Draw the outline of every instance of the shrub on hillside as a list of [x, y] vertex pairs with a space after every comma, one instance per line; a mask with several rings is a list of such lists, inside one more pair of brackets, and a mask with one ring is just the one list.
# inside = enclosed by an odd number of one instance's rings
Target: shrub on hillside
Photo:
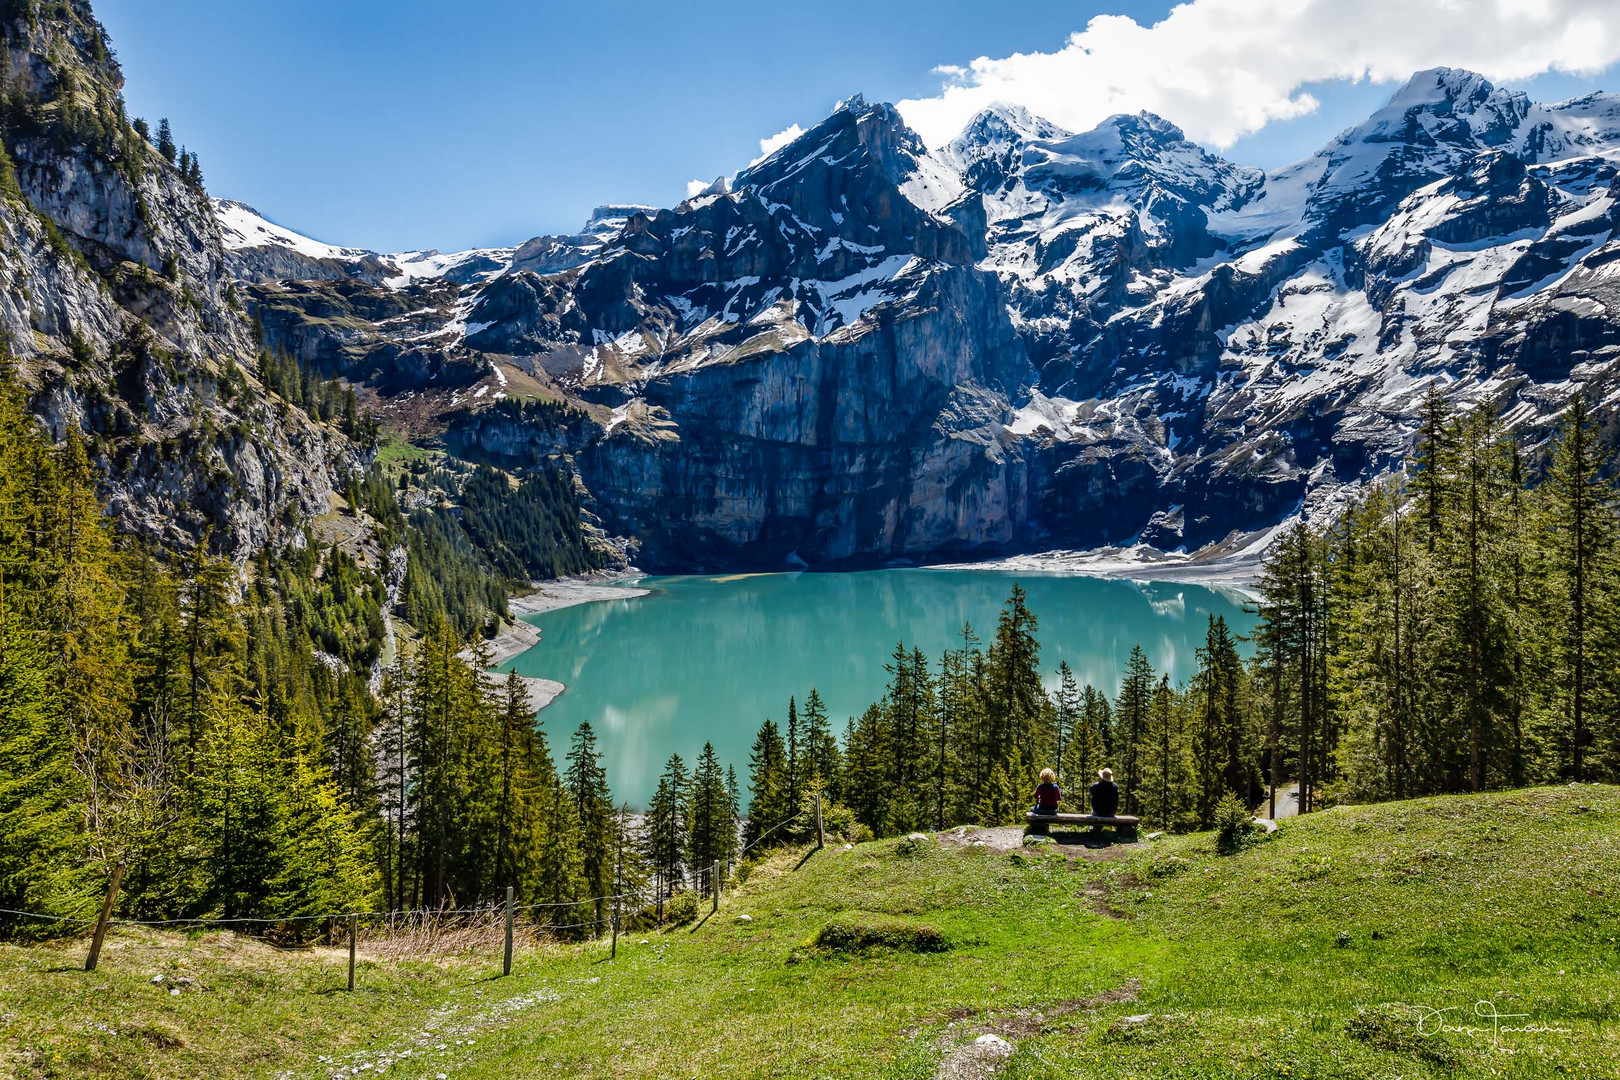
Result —
[[829, 803], [824, 807], [823, 820], [824, 833], [829, 841], [836, 839], [853, 843], [860, 843], [873, 839], [873, 833], [867, 826], [857, 820], [854, 811], [847, 806], [837, 803]]
[[809, 944], [815, 950], [831, 953], [856, 954], [874, 951], [896, 951], [926, 953], [946, 951], [949, 946], [941, 931], [929, 925], [874, 916], [861, 915], [840, 917], [827, 924]]
[[682, 891], [674, 894], [665, 905], [665, 916], [668, 923], [678, 926], [689, 924], [699, 916], [700, 902], [696, 893], [691, 891]]
[[1254, 821], [1251, 813], [1242, 801], [1228, 793], [1215, 807], [1214, 818], [1217, 851], [1222, 854], [1233, 854], [1258, 842], [1261, 831]]

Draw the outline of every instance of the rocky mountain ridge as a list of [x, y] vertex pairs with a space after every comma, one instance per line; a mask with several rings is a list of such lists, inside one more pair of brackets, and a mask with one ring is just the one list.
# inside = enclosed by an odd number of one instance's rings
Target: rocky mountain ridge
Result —
[[259, 391], [252, 324], [226, 263], [223, 238], [206, 194], [137, 130], [123, 109], [122, 76], [99, 23], [82, 0], [49, 4], [13, 2], [0, 9], [0, 87], [3, 91], [4, 158], [0, 197], [0, 329], [8, 362], [29, 392], [34, 410], [59, 439], [72, 427], [84, 433], [106, 479], [108, 500], [124, 527], [184, 548], [205, 535], [212, 546], [241, 560], [268, 542], [298, 539], [300, 524], [330, 511], [335, 478], [364, 464], [344, 436]]
[[[531, 240], [492, 273], [414, 280], [254, 281], [249, 294], [270, 341], [319, 369], [369, 386], [381, 411], [414, 409], [460, 453], [521, 465], [556, 456], [572, 463], [606, 527], [635, 540], [642, 564], [661, 568], [870, 564], [1145, 541], [1169, 549], [1227, 543], [1334, 500], [1379, 473], [1409, 444], [1424, 388], [1435, 383], [1462, 406], [1484, 404], [1532, 433], [1547, 426], [1578, 384], [1607, 409], [1617, 402], [1620, 99], [1601, 94], [1545, 106], [1466, 71], [1421, 71], [1380, 110], [1305, 161], [1271, 174], [1220, 159], [1154, 115], [1118, 116], [1076, 135], [1009, 105], [981, 113], [950, 146], [930, 152], [891, 107], [853, 98], [798, 139], [724, 183], [667, 210], [638, 209], [582, 238]], [[238, 266], [261, 257], [251, 244], [231, 254]], [[563, 410], [525, 407], [535, 398], [567, 403]]]

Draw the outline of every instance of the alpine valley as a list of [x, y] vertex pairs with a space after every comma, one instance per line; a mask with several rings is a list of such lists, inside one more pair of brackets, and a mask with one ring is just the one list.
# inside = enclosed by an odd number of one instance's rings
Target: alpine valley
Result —
[[377, 442], [251, 391], [261, 349], [359, 394], [359, 412], [457, 462], [520, 473], [545, 464], [573, 488], [596, 564], [630, 561], [653, 570], [875, 565], [1139, 544], [1211, 558], [1256, 551], [1280, 521], [1324, 513], [1411, 448], [1420, 400], [1432, 384], [1460, 405], [1484, 404], [1533, 442], [1581, 382], [1605, 413], [1620, 396], [1620, 98], [1603, 93], [1546, 106], [1458, 69], [1420, 71], [1381, 110], [1306, 160], [1272, 174], [1222, 160], [1155, 115], [1117, 116], [1075, 135], [1009, 104], [982, 112], [946, 147], [928, 150], [892, 106], [851, 98], [795, 141], [676, 207], [602, 206], [578, 235], [536, 237], [512, 249], [386, 254], [316, 242], [203, 189], [129, 127], [119, 95], [121, 76], [87, 7], [71, 2], [50, 18], [12, 14], [5, 52], [15, 195], [0, 208], [6, 281], [0, 317], [35, 410], [58, 437], [71, 424], [93, 435], [115, 513], [133, 531], [184, 541], [204, 534], [239, 561], [341, 505], [345, 478], [362, 472]]

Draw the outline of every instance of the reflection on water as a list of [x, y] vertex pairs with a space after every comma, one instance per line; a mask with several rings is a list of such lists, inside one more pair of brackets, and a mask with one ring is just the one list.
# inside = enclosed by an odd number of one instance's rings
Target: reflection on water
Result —
[[985, 640], [993, 635], [997, 615], [1015, 579], [1023, 585], [1038, 621], [1042, 668], [1051, 687], [1059, 661], [1067, 660], [1079, 678], [1113, 694], [1132, 645], [1141, 644], [1157, 669], [1180, 681], [1190, 677], [1209, 614], [1224, 616], [1237, 634], [1247, 634], [1255, 624], [1238, 593], [1179, 583], [1144, 583], [1083, 577], [984, 571], [897, 569], [865, 572], [647, 578], [637, 583], [654, 591], [646, 597], [587, 604], [529, 617], [543, 632], [541, 643], [502, 669], [562, 681], [569, 688], [540, 715], [559, 758], [576, 725], [588, 718], [598, 729], [616, 798], [644, 803], [668, 754], [678, 752], [690, 763], [706, 740], [746, 779], [749, 746], [765, 716], [784, 722], [788, 698], [818, 687], [837, 729], [881, 695], [887, 677], [884, 667], [898, 640], [921, 648], [935, 662], [946, 647], [959, 647], [965, 621]]

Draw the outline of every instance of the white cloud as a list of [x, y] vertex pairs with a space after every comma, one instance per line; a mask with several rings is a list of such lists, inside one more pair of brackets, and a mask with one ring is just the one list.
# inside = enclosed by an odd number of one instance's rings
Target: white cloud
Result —
[[804, 130], [799, 124], [795, 123], [774, 135], [760, 140], [760, 155], [749, 162], [750, 167], [757, 164], [782, 147], [787, 145], [804, 134]]
[[904, 119], [933, 147], [951, 140], [977, 111], [997, 101], [1011, 101], [1072, 130], [1086, 130], [1113, 113], [1149, 110], [1180, 124], [1192, 139], [1223, 147], [1273, 121], [1314, 112], [1319, 102], [1300, 87], [1313, 82], [1339, 79], [1401, 81], [1417, 70], [1442, 65], [1472, 69], [1496, 80], [1523, 80], [1548, 71], [1592, 73], [1620, 60], [1620, 5], [1613, 0], [1242, 0], [1190, 0], [1175, 7], [1163, 21], [1146, 27], [1127, 16], [1097, 16], [1056, 52], [978, 58], [967, 67], [937, 68], [946, 81], [938, 96], [899, 102]]
[[700, 179], [694, 179], [688, 181], [686, 185], [686, 193], [688, 198], [693, 198], [709, 187], [712, 182]]

